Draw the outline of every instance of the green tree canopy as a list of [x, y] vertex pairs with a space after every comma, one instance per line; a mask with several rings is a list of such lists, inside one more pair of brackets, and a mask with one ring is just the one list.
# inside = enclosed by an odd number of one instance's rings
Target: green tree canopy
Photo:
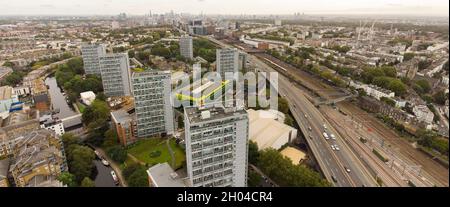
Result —
[[58, 180], [69, 187], [76, 187], [77, 185], [76, 179], [74, 175], [68, 172], [63, 172], [58, 176]]
[[120, 146], [114, 146], [109, 149], [108, 150], [108, 154], [111, 159], [119, 163], [124, 163], [127, 157], [127, 151]]
[[318, 173], [310, 169], [300, 165], [294, 165], [290, 159], [285, 157], [275, 150], [271, 148], [260, 151], [260, 155], [259, 159], [258, 166], [262, 171], [280, 185], [282, 186], [309, 187], [320, 187], [331, 186], [326, 180], [322, 179]]
[[433, 101], [438, 104], [443, 105], [445, 104], [446, 100], [450, 99], [449, 98], [448, 93], [444, 93], [446, 92], [444, 90], [440, 90], [434, 94], [433, 97]]
[[86, 177], [92, 176], [91, 175], [92, 171], [94, 167], [93, 160], [95, 159], [95, 155], [93, 151], [93, 150], [88, 147], [85, 146], [75, 145], [73, 149], [69, 152], [68, 151], [69, 170], [71, 173], [75, 175], [77, 181], [80, 182]]
[[256, 165], [258, 163], [259, 159], [259, 152], [258, 145], [253, 141], [249, 141], [248, 158], [249, 163]]
[[94, 181], [92, 181], [89, 177], [85, 177], [82, 181], [80, 186], [83, 187], [95, 187], [95, 185]]
[[82, 120], [84, 124], [88, 125], [88, 128], [93, 129], [104, 126], [106, 124], [110, 114], [109, 108], [106, 102], [97, 99], [95, 100], [94, 100], [90, 106], [86, 107], [82, 115]]
[[137, 163], [130, 163], [132, 164], [127, 164], [123, 171], [122, 170], [122, 174], [126, 180], [129, 186], [134, 187], [148, 187], [149, 185], [148, 180], [148, 176], [146, 172], [146, 168], [143, 166]]

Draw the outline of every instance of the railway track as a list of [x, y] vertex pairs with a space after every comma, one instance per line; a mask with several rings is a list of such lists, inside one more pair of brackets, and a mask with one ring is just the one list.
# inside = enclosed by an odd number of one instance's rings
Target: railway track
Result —
[[[399, 149], [399, 154], [408, 160], [421, 166], [427, 178], [432, 181], [439, 186], [449, 186], [449, 173], [448, 169], [431, 159], [421, 152], [417, 150], [406, 140], [398, 135], [390, 129], [379, 122], [376, 118], [371, 116], [364, 111], [358, 108], [351, 103], [343, 102], [338, 105], [341, 109], [346, 110], [349, 114], [353, 114], [353, 116], [356, 120], [365, 125], [365, 127], [369, 128], [379, 135], [393, 147]], [[365, 114], [363, 118], [361, 114]]]

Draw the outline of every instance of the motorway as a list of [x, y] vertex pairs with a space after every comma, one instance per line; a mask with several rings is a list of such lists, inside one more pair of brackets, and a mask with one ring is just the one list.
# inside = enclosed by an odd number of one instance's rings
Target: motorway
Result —
[[[281, 74], [278, 74], [278, 88], [280, 95], [288, 100], [291, 111], [301, 130], [304, 134], [305, 138], [325, 177], [336, 186], [342, 187], [363, 186], [375, 186], [375, 180], [357, 157], [348, 147], [336, 131], [331, 126], [314, 105], [306, 98], [305, 93]], [[272, 68], [254, 56], [249, 54], [248, 61], [259, 69], [265, 72], [277, 72]], [[336, 135], [336, 140], [325, 140], [322, 134], [325, 130], [327, 133]], [[210, 37], [210, 40], [224, 47], [229, 47], [229, 46]], [[337, 151], [331, 149], [331, 145], [338, 145], [341, 150]], [[324, 123], [328, 129], [323, 128]], [[351, 172], [346, 172], [348, 168]]]
[[[288, 100], [291, 111], [301, 130], [305, 136], [306, 140], [326, 178], [337, 186], [345, 187], [360, 186], [375, 186], [375, 182], [372, 177], [365, 169], [356, 156], [354, 156], [336, 132], [315, 107], [305, 96], [303, 91], [284, 77], [279, 74], [278, 85], [279, 92], [282, 97]], [[257, 65], [259, 69], [270, 72], [270, 68], [266, 65], [254, 57], [248, 59]], [[324, 131], [328, 134], [335, 134], [336, 140], [330, 139], [326, 141], [322, 134]], [[337, 145], [340, 149], [339, 151], [331, 149], [331, 145]], [[346, 171], [350, 168], [350, 172]], [[326, 129], [324, 128], [325, 123]]]

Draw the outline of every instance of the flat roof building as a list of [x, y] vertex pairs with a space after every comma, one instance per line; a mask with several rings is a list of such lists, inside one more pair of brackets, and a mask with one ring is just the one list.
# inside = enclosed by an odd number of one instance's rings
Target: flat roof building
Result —
[[224, 80], [226, 79], [225, 74], [228, 73], [235, 73], [239, 71], [239, 53], [237, 49], [235, 48], [228, 48], [224, 49], [217, 49], [216, 52], [216, 63], [217, 73], [219, 73], [223, 81]]
[[106, 55], [106, 48], [104, 45], [98, 44], [91, 44], [83, 43], [81, 47], [82, 55], [84, 66], [85, 73], [88, 74], [101, 75], [99, 59], [100, 56]]
[[111, 113], [112, 121], [115, 126], [119, 141], [123, 146], [126, 146], [137, 141], [136, 136], [136, 128], [135, 113], [131, 114], [127, 111], [123, 109], [119, 109], [121, 110], [113, 111]]
[[278, 150], [284, 145], [293, 141], [297, 136], [297, 129], [294, 128], [283, 123], [284, 121], [284, 117], [279, 117], [278, 113], [271, 111], [257, 110], [250, 109], [247, 110], [249, 118], [249, 134], [250, 140], [254, 141], [258, 146], [258, 148], [262, 150], [268, 148], [272, 148]]
[[135, 109], [137, 128], [137, 138], [147, 138], [155, 135], [174, 134], [174, 116], [172, 102], [171, 71], [162, 71], [148, 70], [141, 72], [134, 72], [132, 76], [132, 90], [135, 101]]
[[100, 56], [100, 68], [103, 86], [104, 90], [104, 94], [109, 97], [126, 96], [131, 96], [130, 83], [130, 71], [128, 54], [124, 53], [119, 53], [117, 54], [109, 54]]
[[198, 187], [244, 187], [247, 185], [248, 147], [248, 114], [243, 110], [238, 110], [231, 108], [214, 107], [205, 109], [201, 109], [194, 107], [185, 107], [185, 135], [186, 151], [187, 173], [191, 186]]
[[193, 59], [193, 38], [190, 36], [182, 36], [180, 39], [180, 52], [181, 56], [187, 59]]
[[147, 171], [149, 181], [149, 185], [152, 187], [187, 187], [183, 179], [179, 177], [177, 173], [173, 170], [167, 162], [163, 163], [159, 163], [149, 168]]

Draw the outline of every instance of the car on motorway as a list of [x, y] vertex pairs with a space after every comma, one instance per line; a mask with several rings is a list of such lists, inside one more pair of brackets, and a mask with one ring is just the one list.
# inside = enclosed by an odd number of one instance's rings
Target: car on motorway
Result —
[[337, 183], [337, 179], [334, 175], [332, 176], [331, 176], [333, 181], [336, 183]]
[[327, 128], [326, 124], [323, 124], [323, 128], [326, 129], [327, 129]]
[[308, 116], [305, 112], [304, 117], [307, 118], [308, 118]]
[[344, 166], [344, 170], [345, 169], [347, 173], [350, 173], [351, 171], [348, 167]]
[[326, 140], [330, 139], [329, 138], [328, 134], [325, 132], [323, 132], [323, 135]]
[[338, 146], [339, 145], [334, 145], [336, 151], [339, 151], [340, 150]]
[[103, 165], [108, 166], [110, 165], [108, 161], [104, 159], [101, 160], [101, 161]]
[[117, 176], [114, 171], [111, 171], [110, 173], [114, 181], [115, 185], [118, 185], [119, 183], [118, 177]]
[[334, 145], [331, 145], [332, 150], [336, 150]]
[[331, 139], [336, 140], [335, 135], [331, 133], [330, 135]]
[[312, 130], [311, 126], [308, 126], [308, 130], [311, 131], [312, 131]]

